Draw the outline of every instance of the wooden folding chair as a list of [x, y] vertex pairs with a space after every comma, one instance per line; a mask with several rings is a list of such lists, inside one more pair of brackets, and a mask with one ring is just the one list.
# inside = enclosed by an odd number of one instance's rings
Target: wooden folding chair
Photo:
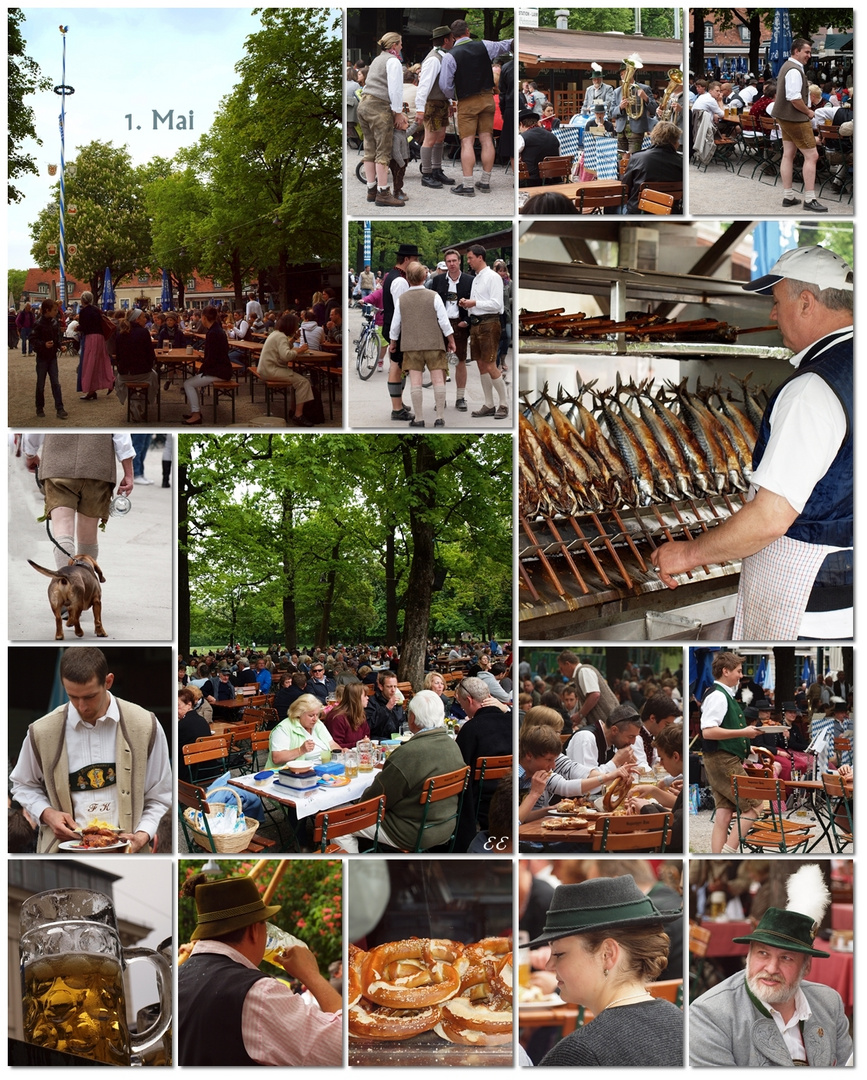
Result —
[[831, 831], [837, 852], [842, 853], [846, 847], [854, 844], [854, 827], [852, 813], [853, 784], [835, 773], [821, 775], [821, 781], [828, 800], [828, 813]]
[[538, 168], [540, 180], [544, 181], [550, 179], [558, 179], [567, 183], [571, 174], [573, 158], [567, 155], [544, 158], [538, 165]]
[[671, 841], [673, 814], [668, 812], [653, 814], [641, 814], [603, 817], [601, 831], [598, 824], [593, 837], [593, 851], [606, 853], [631, 851], [650, 852], [664, 852]]
[[679, 1005], [682, 1003], [683, 991], [683, 978], [675, 979], [661, 980], [646, 984], [645, 989], [651, 996], [657, 999], [666, 1000]]
[[[205, 789], [178, 779], [178, 808], [181, 827], [189, 850], [193, 852], [201, 851], [200, 847], [192, 838], [191, 830], [184, 816], [184, 809], [191, 808], [201, 811], [204, 819], [205, 832], [212, 852], [216, 854], [217, 850], [206, 816], [211, 812]], [[275, 841], [261, 836], [257, 832], [250, 841], [247, 850], [238, 854], [255, 854], [275, 845]]]
[[[815, 835], [806, 827], [786, 820], [783, 816], [785, 801], [784, 787], [778, 779], [735, 775], [732, 779], [733, 800], [736, 806], [739, 849], [742, 853], [753, 853], [777, 851], [791, 853], [805, 850]], [[756, 819], [741, 813], [740, 799], [769, 802], [769, 809]]]
[[483, 787], [485, 780], [495, 780], [502, 779], [511, 771], [513, 760], [512, 755], [480, 757], [476, 759], [473, 774], [474, 789], [478, 791], [475, 809], [475, 818], [478, 822], [483, 792]]
[[618, 181], [612, 181], [609, 185], [592, 189], [580, 188], [575, 200], [577, 210], [579, 214], [601, 214], [607, 209], [620, 211], [625, 202], [625, 185]]
[[[448, 852], [453, 851], [456, 838], [457, 828], [470, 775], [470, 766], [465, 766], [452, 772], [432, 777], [425, 781], [418, 801], [423, 807], [422, 821], [417, 834], [414, 852], [421, 852], [427, 849], [423, 846], [424, 834], [428, 829], [441, 826], [449, 821], [453, 821], [452, 834], [443, 844], [437, 845], [440, 849], [445, 845]], [[427, 823], [429, 809], [432, 804], [457, 796], [456, 812], [442, 821]]]
[[183, 747], [182, 757], [184, 765], [188, 772], [188, 780], [192, 783], [202, 779], [198, 766], [211, 762], [220, 763], [204, 771], [211, 774], [212, 778], [217, 776], [226, 771], [230, 739], [225, 736], [209, 736]]
[[652, 191], [661, 193], [673, 195], [672, 214], [682, 214], [683, 210], [682, 204], [683, 200], [683, 183], [674, 181], [643, 181], [639, 187], [639, 202], [645, 191]]
[[323, 811], [316, 815], [314, 823], [313, 842], [319, 846], [320, 853], [338, 853], [344, 850], [338, 844], [328, 843], [331, 838], [347, 835], [375, 825], [372, 852], [378, 851], [378, 836], [385, 810], [385, 794], [352, 805]]
[[690, 999], [694, 999], [714, 984], [707, 977], [709, 967], [706, 958], [707, 952], [712, 935], [711, 931], [694, 922], [690, 922], [688, 946], [690, 957], [689, 961]]
[[646, 189], [639, 197], [638, 208], [639, 213], [647, 213], [655, 215], [671, 215], [675, 196], [650, 189]]
[[[250, 737], [251, 752], [253, 757], [252, 766], [252, 771], [257, 772], [264, 768], [270, 748], [270, 731], [255, 730]], [[264, 757], [260, 764], [260, 754], [264, 753]]]

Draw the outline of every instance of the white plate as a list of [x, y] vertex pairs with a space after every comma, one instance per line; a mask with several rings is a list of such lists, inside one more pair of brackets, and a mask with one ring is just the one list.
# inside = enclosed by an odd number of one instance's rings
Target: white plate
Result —
[[568, 1003], [558, 995], [552, 994], [545, 998], [527, 1002], [519, 1000], [519, 1010], [545, 1009], [564, 1005]]
[[99, 854], [107, 852], [114, 852], [127, 849], [129, 841], [123, 840], [111, 845], [96, 848], [82, 847], [80, 841], [67, 841], [59, 843], [59, 849], [66, 852], [71, 852], [77, 854]]

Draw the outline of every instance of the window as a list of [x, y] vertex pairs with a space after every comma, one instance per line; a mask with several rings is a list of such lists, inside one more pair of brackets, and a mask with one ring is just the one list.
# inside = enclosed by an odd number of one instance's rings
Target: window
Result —
[[43, 282], [38, 284], [38, 292], [42, 295], [47, 295], [49, 291], [49, 285]]
[[709, 22], [704, 22], [704, 38], [705, 42], [712, 42], [714, 38], [714, 29], [713, 24]]
[[196, 287], [195, 278], [189, 278], [186, 283], [186, 291], [194, 291]]
[[739, 33], [742, 43], [748, 44], [750, 41], [750, 28], [744, 25], [740, 25], [738, 29], [739, 29]]
[[222, 289], [222, 284], [221, 280], [217, 279], [212, 279], [213, 288], [218, 289]]
[[150, 280], [148, 275], [144, 274], [139, 274], [137, 277], [137, 281], [143, 284], [147, 284]]

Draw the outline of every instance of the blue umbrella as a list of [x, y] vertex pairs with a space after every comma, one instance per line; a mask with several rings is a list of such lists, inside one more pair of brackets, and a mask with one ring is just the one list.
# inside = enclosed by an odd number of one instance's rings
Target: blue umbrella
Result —
[[110, 267], [106, 267], [104, 278], [102, 297], [102, 308], [105, 312], [115, 307], [115, 295], [111, 277]]
[[712, 672], [712, 663], [715, 649], [690, 649], [690, 658], [689, 680], [693, 696], [700, 703], [706, 690], [715, 682]]
[[764, 687], [768, 672], [767, 658], [762, 656], [757, 668], [754, 680], [758, 685]]
[[751, 278], [755, 279], [769, 274], [773, 266], [784, 252], [798, 246], [796, 228], [793, 221], [760, 221], [753, 231], [753, 251], [751, 267]]
[[164, 311], [174, 310], [171, 285], [168, 271], [162, 270], [162, 277], [161, 309]]
[[768, 62], [774, 77], [778, 75], [780, 69], [789, 57], [791, 52], [792, 36], [788, 9], [775, 9], [771, 40], [768, 49]]

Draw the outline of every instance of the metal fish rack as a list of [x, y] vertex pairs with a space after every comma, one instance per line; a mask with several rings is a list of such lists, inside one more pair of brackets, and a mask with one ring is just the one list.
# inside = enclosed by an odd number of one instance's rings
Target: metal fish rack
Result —
[[[740, 507], [743, 498], [724, 494], [568, 517], [529, 519], [521, 514], [519, 537], [520, 610], [521, 636], [538, 640], [565, 638], [686, 639], [713, 634], [715, 625], [727, 619], [741, 563], [737, 562], [695, 568], [675, 591], [667, 589], [653, 568], [653, 553], [658, 545], [669, 540], [689, 539], [720, 524]], [[689, 604], [698, 604], [702, 610], [692, 612]]]

